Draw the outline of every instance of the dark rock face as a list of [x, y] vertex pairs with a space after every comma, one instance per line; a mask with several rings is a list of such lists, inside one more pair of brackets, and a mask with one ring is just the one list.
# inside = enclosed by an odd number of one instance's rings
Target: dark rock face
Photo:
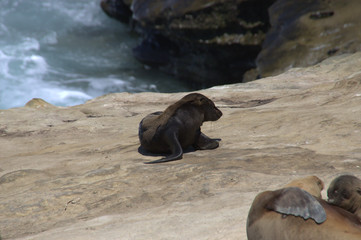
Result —
[[271, 28], [267, 34], [261, 51], [257, 58], [257, 65], [259, 73], [264, 77], [272, 75], [276, 75], [292, 67], [303, 67], [313, 65], [331, 56], [346, 53], [352, 53], [361, 50], [361, 19], [360, 17], [361, 1], [357, 0], [342, 1], [344, 0], [327, 1], [321, 0], [311, 1], [297, 0], [293, 1], [279, 0], [269, 8]]
[[[133, 51], [134, 55], [139, 61], [173, 75], [180, 79], [188, 82], [196, 88], [205, 87], [226, 83], [241, 82], [243, 74], [248, 70], [256, 67], [255, 59], [260, 51], [265, 35], [269, 27], [267, 9], [275, 0], [232, 0], [228, 1], [218, 0], [213, 1], [207, 0], [135, 0], [127, 4], [132, 11], [132, 26], [143, 35], [143, 40]], [[111, 17], [110, 9], [103, 6], [117, 5], [115, 0], [103, 0], [108, 3], [101, 5]], [[113, 16], [119, 20], [118, 15]]]
[[347, 53], [351, 53], [361, 50], [361, 20], [359, 13], [361, 6], [361, 1], [357, 0], [297, 0], [293, 1], [283, 0], [151, 0], [103, 0], [101, 6], [108, 15], [124, 22], [129, 22], [133, 29], [142, 35], [142, 41], [133, 51], [135, 57], [142, 63], [161, 70], [189, 83], [195, 88], [201, 88], [215, 85], [253, 80], [259, 77], [264, 77], [278, 74], [292, 67], [303, 67], [313, 65], [331, 56]]
[[122, 22], [128, 23], [131, 17], [132, 13], [128, 5], [125, 2], [127, 1], [117, 0], [102, 0], [101, 3], [101, 7], [105, 13], [109, 16], [118, 20]]

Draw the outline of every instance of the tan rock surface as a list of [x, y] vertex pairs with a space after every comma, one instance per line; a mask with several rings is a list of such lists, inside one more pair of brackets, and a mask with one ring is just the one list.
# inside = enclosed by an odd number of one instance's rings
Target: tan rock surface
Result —
[[325, 181], [326, 188], [332, 179], [340, 174], [347, 173], [360, 177], [361, 155], [361, 53], [333, 58], [313, 67], [301, 69], [293, 69], [281, 75], [248, 83], [217, 87], [200, 92], [213, 99], [225, 115], [216, 122], [203, 124], [202, 131], [210, 137], [222, 139], [219, 149], [185, 153], [182, 160], [163, 164], [147, 165], [142, 162], [159, 158], [138, 154], [139, 144], [137, 134], [139, 121], [148, 113], [165, 109], [167, 105], [181, 98], [185, 93], [169, 94], [145, 93], [136, 94], [120, 93], [100, 97], [78, 106], [64, 108], [52, 106], [38, 99], [32, 101], [24, 107], [0, 111], [0, 231], [3, 239], [231, 239], [246, 239], [245, 225], [249, 208], [256, 194], [262, 191], [278, 188], [293, 179], [309, 175], [316, 175]]

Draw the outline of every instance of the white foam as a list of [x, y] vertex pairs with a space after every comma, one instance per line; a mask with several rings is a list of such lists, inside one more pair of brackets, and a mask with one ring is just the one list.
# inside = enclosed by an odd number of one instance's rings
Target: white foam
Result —
[[[0, 74], [0, 79], [1, 81], [5, 81], [5, 78], [7, 78], [12, 77], [9, 74], [9, 69], [8, 65], [11, 58], [0, 50]], [[1, 86], [4, 87], [4, 84], [6, 83], [2, 83]], [[1, 76], [5, 76], [3, 77], [1, 77]]]
[[3, 53], [12, 58], [22, 60], [22, 59], [30, 54], [30, 52], [36, 51], [40, 49], [40, 45], [38, 41], [37, 40], [33, 38], [26, 37], [21, 39], [20, 39], [15, 42], [8, 42], [6, 45], [0, 46], [3, 51]]
[[111, 88], [120, 89], [124, 88], [127, 84], [125, 81], [118, 79], [110, 77], [111, 78], [97, 79], [87, 79], [88, 82], [90, 82], [90, 87], [94, 89], [95, 90], [102, 91], [107, 88]]
[[[57, 97], [56, 99], [59, 100], [65, 100], [70, 98], [81, 99], [82, 101], [84, 100], [88, 100], [92, 98], [92, 97], [84, 93], [79, 91], [66, 90], [62, 90], [60, 91], [55, 93]], [[53, 88], [52, 90], [54, 91]]]
[[[22, 106], [32, 98], [42, 98], [52, 104], [63, 106], [80, 104], [89, 99], [111, 92], [124, 92], [157, 91], [156, 83], [164, 87], [163, 81], [176, 90], [175, 84], [168, 82], [168, 78], [145, 72], [132, 56], [131, 50], [136, 41], [135, 37], [130, 37], [126, 26], [118, 25], [104, 14], [99, 5], [100, 0], [91, 1], [85, 0], [61, 0], [57, 1], [49, 0], [36, 1], [16, 0], [0, 0], [0, 109]], [[33, 16], [28, 18], [24, 22], [24, 16]]]
[[50, 10], [58, 12], [66, 16], [67, 19], [75, 22], [82, 25], [89, 26], [97, 26], [101, 24], [101, 22], [97, 16], [99, 14], [103, 14], [100, 9], [98, 1], [86, 1], [86, 5], [83, 1], [50, 1], [48, 2], [43, 2], [42, 5]]
[[4, 36], [4, 35], [8, 34], [9, 30], [8, 32], [8, 29], [4, 24], [0, 23], [0, 36]]
[[36, 55], [32, 55], [28, 57], [26, 57], [24, 58], [22, 67], [27, 75], [39, 75], [43, 75], [47, 73], [48, 66], [45, 59], [43, 57]]
[[35, 95], [43, 99], [52, 104], [57, 105], [66, 106], [75, 105], [83, 103], [88, 100], [92, 99], [92, 97], [80, 91], [74, 90], [70, 90], [59, 88], [52, 87], [50, 88], [44, 88], [40, 89], [36, 92], [32, 93]]

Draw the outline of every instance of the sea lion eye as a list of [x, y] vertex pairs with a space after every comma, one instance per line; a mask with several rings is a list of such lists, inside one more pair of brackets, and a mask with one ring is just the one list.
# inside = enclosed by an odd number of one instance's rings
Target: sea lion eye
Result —
[[328, 192], [328, 196], [329, 198], [333, 198], [337, 197], [338, 193], [338, 190], [333, 190], [332, 192], [330, 191]]
[[341, 194], [344, 199], [349, 199], [351, 197], [349, 193], [345, 191], [344, 190]]

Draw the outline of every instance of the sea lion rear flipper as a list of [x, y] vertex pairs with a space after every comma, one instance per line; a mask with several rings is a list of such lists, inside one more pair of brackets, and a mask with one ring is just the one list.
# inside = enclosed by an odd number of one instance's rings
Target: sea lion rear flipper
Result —
[[326, 213], [324, 209], [320, 203], [317, 199], [307, 192], [299, 188], [295, 187], [285, 188], [280, 190], [279, 195], [267, 204], [267, 208], [270, 210], [273, 210], [282, 214], [290, 215], [299, 216], [305, 219], [311, 218], [317, 223], [323, 223], [326, 219]]
[[160, 163], [167, 162], [182, 159], [183, 151], [183, 150], [179, 142], [177, 134], [174, 132], [176, 131], [168, 130], [166, 134], [165, 132], [165, 140], [168, 144], [170, 147], [172, 153], [171, 155], [161, 159], [153, 161], [147, 162], [144, 163], [146, 164]]

